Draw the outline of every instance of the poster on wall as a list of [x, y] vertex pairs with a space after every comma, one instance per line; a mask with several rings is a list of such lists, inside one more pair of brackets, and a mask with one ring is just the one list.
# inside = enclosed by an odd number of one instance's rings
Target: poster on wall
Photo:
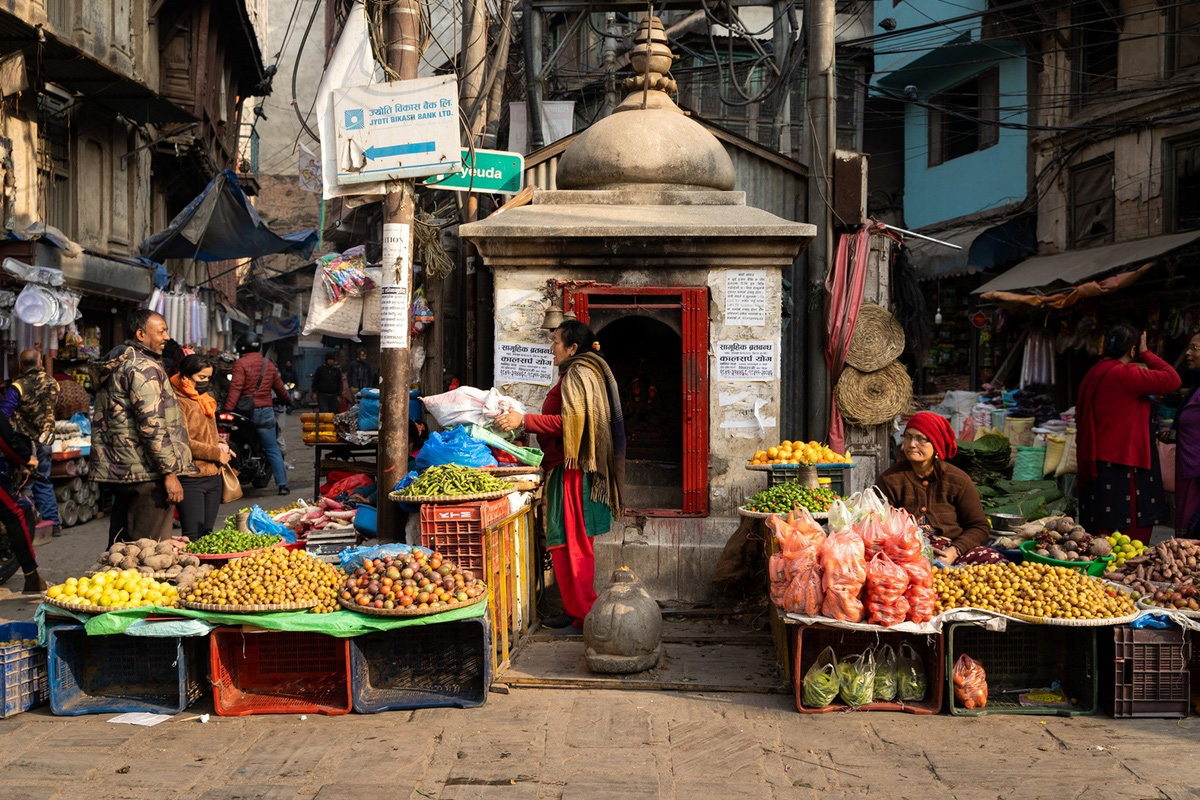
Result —
[[382, 256], [382, 286], [380, 290], [380, 316], [379, 325], [381, 340], [381, 349], [406, 349], [409, 345], [410, 312], [409, 279], [411, 252], [411, 226], [403, 223], [385, 223], [383, 227]]
[[767, 300], [767, 273], [763, 270], [740, 270], [726, 272], [725, 289], [725, 325], [764, 326]]
[[717, 379], [721, 381], [773, 381], [776, 376], [776, 343], [772, 341], [719, 341], [715, 343], [717, 363]]
[[523, 383], [548, 386], [554, 382], [553, 356], [549, 345], [510, 341], [496, 342], [494, 372], [496, 385], [507, 383]]

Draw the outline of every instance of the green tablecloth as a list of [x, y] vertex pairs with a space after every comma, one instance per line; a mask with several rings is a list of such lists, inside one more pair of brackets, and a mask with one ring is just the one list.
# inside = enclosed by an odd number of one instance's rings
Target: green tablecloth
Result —
[[[411, 626], [428, 625], [480, 617], [486, 613], [486, 601], [432, 615], [414, 617], [375, 617], [344, 610], [328, 614], [315, 614], [304, 612], [288, 612], [253, 614], [239, 614], [155, 607], [120, 609], [97, 615], [82, 615], [43, 603], [35, 615], [42, 630], [45, 616], [67, 616], [84, 622], [88, 635], [104, 635], [128, 633], [132, 635], [189, 636], [204, 635], [219, 625], [248, 625], [271, 630], [321, 633], [346, 638], [374, 632], [393, 630]], [[145, 620], [152, 613], [186, 618], [184, 620]]]

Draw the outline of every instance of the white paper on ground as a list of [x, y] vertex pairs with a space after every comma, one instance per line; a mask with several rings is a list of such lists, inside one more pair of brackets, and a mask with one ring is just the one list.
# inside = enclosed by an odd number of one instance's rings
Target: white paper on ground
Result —
[[130, 712], [113, 717], [108, 721], [111, 723], [132, 724], [147, 727], [153, 726], [171, 719], [171, 715], [142, 712]]

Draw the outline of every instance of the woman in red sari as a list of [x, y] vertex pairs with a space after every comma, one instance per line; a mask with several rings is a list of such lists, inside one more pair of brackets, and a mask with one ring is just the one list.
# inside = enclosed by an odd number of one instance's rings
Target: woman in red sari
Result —
[[552, 333], [553, 364], [559, 368], [561, 378], [546, 396], [541, 414], [510, 413], [497, 420], [496, 427], [506, 431], [524, 427], [527, 432], [536, 434], [545, 456], [542, 465], [546, 470], [546, 536], [566, 614], [542, 623], [546, 627], [557, 628], [566, 634], [578, 633], [597, 596], [594, 587], [594, 554], [591, 538], [608, 532], [613, 521], [621, 518], [625, 447], [624, 425], [617, 384], [601, 354], [594, 334], [588, 326], [575, 320], [567, 320]]
[[1151, 442], [1150, 419], [1150, 396], [1172, 393], [1180, 387], [1182, 381], [1174, 369], [1146, 347], [1146, 336], [1125, 325], [1117, 325], [1105, 336], [1103, 357], [1084, 377], [1077, 402], [1077, 454], [1080, 490], [1080, 519], [1093, 534], [1108, 535], [1116, 530], [1148, 544], [1153, 526], [1166, 520], [1166, 509], [1156, 451]]

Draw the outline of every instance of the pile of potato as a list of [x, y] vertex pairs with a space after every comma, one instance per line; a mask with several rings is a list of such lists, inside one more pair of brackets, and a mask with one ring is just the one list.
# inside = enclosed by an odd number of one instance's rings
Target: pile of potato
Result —
[[188, 543], [186, 538], [179, 537], [161, 542], [146, 538], [140, 539], [132, 543], [118, 542], [109, 547], [88, 571], [100, 572], [112, 569], [121, 570], [136, 570], [139, 574], [149, 576], [162, 576], [175, 582], [180, 586], [187, 586], [213, 570], [212, 564], [204, 564], [195, 556], [182, 551]]

